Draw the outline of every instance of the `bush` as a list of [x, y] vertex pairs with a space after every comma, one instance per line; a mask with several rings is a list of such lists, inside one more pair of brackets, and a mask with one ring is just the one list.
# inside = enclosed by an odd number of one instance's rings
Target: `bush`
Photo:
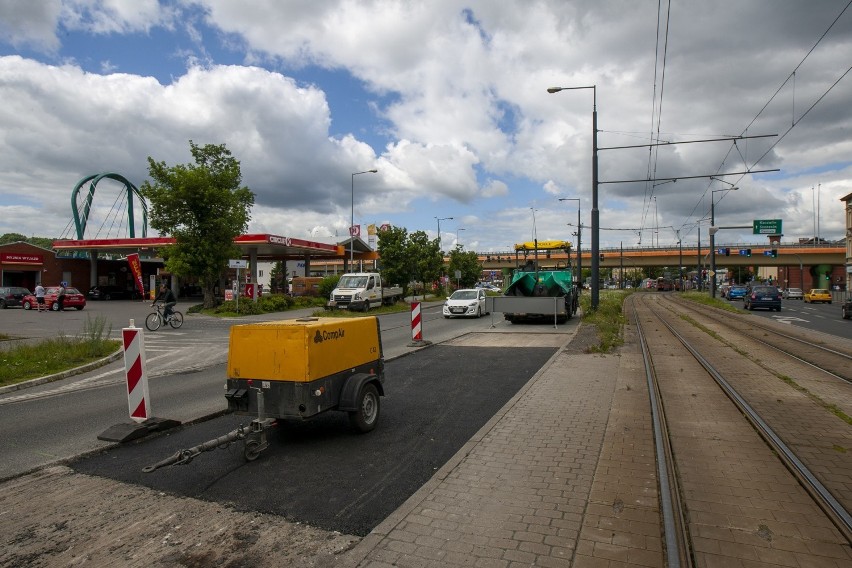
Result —
[[340, 275], [333, 275], [324, 277], [320, 283], [318, 288], [320, 297], [325, 300], [329, 298], [332, 292], [337, 286], [340, 279]]
[[293, 299], [288, 296], [281, 294], [269, 294], [261, 297], [258, 302], [264, 312], [274, 312], [285, 311], [291, 308], [293, 304]]

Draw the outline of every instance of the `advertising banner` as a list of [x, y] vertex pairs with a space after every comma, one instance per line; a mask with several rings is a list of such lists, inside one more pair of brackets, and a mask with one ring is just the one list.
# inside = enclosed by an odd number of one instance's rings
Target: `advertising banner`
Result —
[[141, 296], [144, 298], [144, 286], [142, 276], [142, 271], [140, 259], [138, 254], [132, 253], [133, 254], [128, 254], [127, 259], [137, 288]]
[[377, 246], [377, 228], [375, 224], [368, 224], [368, 243], [371, 249], [376, 250]]

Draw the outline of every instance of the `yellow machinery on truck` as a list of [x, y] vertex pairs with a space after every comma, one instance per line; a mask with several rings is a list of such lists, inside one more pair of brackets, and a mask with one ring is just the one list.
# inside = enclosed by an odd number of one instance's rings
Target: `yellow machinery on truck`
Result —
[[347, 411], [351, 424], [357, 432], [365, 433], [375, 429], [380, 413], [380, 397], [384, 395], [384, 363], [379, 323], [376, 317], [348, 318], [310, 318], [236, 325], [231, 328], [227, 369], [226, 397], [229, 410], [237, 414], [257, 416], [247, 427], [242, 426], [226, 435], [186, 450], [182, 450], [160, 462], [142, 470], [149, 472], [166, 465], [187, 463], [202, 452], [212, 450], [240, 440], [245, 441], [244, 456], [246, 460], [253, 461], [268, 445], [265, 430], [277, 425], [277, 419], [306, 419], [329, 410]]

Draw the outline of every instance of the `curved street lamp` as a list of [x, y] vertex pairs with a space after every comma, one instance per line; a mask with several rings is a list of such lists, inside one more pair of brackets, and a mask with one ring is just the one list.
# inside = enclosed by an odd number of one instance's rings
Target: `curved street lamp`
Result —
[[591, 244], [591, 291], [590, 306], [592, 310], [597, 310], [599, 302], [600, 277], [599, 254], [599, 219], [598, 196], [598, 161], [596, 95], [596, 85], [576, 87], [552, 87], [547, 89], [547, 93], [555, 93], [566, 90], [593, 89], [593, 102], [592, 125], [593, 134], [592, 143], [592, 195], [591, 228], [592, 233]]

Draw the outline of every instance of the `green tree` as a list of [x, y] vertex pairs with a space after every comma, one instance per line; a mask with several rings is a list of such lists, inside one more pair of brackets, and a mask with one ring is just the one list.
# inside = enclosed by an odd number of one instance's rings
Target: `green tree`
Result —
[[16, 233], [7, 233], [0, 236], [0, 245], [18, 242], [25, 242], [51, 251], [54, 239], [43, 237], [26, 237], [25, 235]]
[[384, 280], [388, 283], [402, 285], [406, 297], [409, 292], [409, 284], [413, 281], [430, 282], [438, 278], [442, 262], [437, 239], [429, 240], [425, 232], [419, 231], [409, 235], [406, 229], [397, 227], [392, 227], [384, 231], [379, 232], [377, 248], [381, 259], [381, 272]]
[[479, 262], [478, 255], [473, 251], [464, 252], [462, 246], [457, 244], [456, 248], [449, 253], [449, 275], [454, 279], [455, 272], [459, 271], [461, 275], [458, 281], [458, 285], [463, 288], [468, 288], [473, 286], [480, 280], [482, 272], [482, 264]]
[[286, 286], [286, 269], [283, 261], [278, 261], [273, 264], [273, 268], [270, 272], [271, 292], [274, 293], [282, 293]]
[[200, 280], [204, 294], [204, 307], [215, 307], [213, 289], [227, 265], [228, 259], [238, 257], [239, 250], [232, 240], [246, 231], [250, 217], [250, 209], [254, 202], [254, 195], [248, 187], [241, 187], [240, 162], [234, 158], [224, 144], [199, 146], [190, 141], [190, 149], [195, 163], [169, 167], [163, 162], [157, 162], [148, 156], [149, 174], [154, 183], [145, 181], [139, 189], [150, 202], [149, 220], [152, 227], [175, 238], [176, 243], [162, 250], [167, 271], [179, 276], [195, 276]]

